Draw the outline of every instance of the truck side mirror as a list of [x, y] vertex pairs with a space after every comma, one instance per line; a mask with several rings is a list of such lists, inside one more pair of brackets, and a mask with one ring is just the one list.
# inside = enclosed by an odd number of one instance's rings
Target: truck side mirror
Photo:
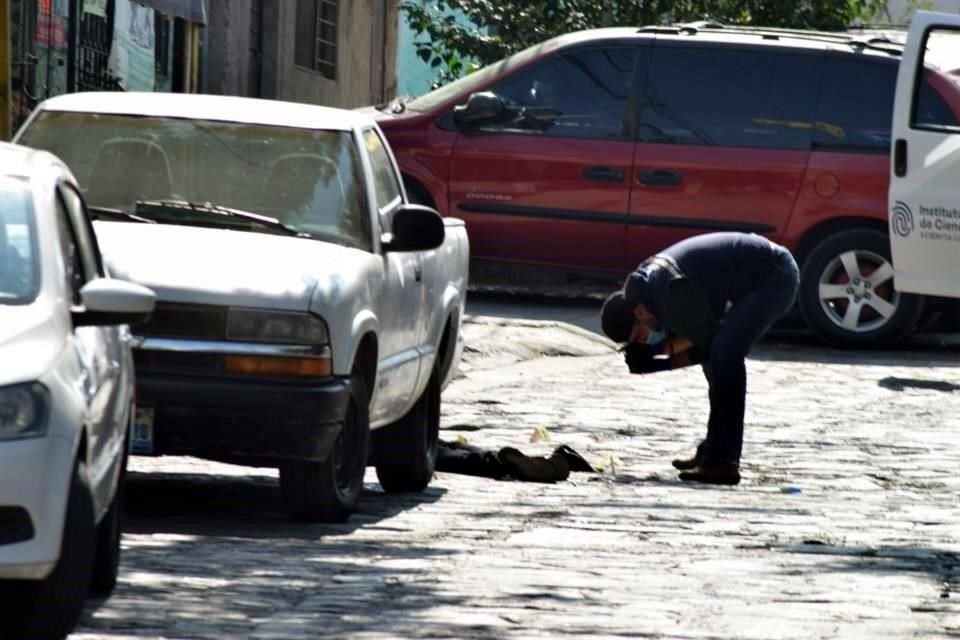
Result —
[[381, 243], [384, 252], [420, 251], [434, 249], [442, 245], [445, 238], [445, 224], [443, 219], [437, 211], [427, 206], [406, 203], [394, 212], [391, 231], [382, 236]]

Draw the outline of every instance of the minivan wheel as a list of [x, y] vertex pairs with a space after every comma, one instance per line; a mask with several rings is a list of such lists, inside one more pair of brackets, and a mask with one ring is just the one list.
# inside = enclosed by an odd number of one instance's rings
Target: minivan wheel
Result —
[[69, 491], [59, 558], [53, 570], [45, 579], [37, 581], [13, 580], [0, 582], [0, 637], [39, 639], [63, 638], [73, 630], [80, 618], [90, 586], [93, 570], [92, 558], [95, 548], [94, 503], [85, 464], [79, 461], [75, 464]]
[[369, 396], [363, 376], [356, 372], [351, 376], [350, 395], [344, 423], [327, 458], [322, 461], [295, 460], [283, 463], [279, 469], [281, 491], [286, 508], [291, 519], [306, 522], [344, 522], [355, 509], [361, 493], [366, 468], [370, 435], [369, 422]]
[[923, 309], [923, 297], [895, 291], [888, 237], [884, 232], [871, 229], [852, 229], [831, 235], [815, 246], [803, 264], [798, 302], [802, 314], [809, 327], [828, 343], [843, 347], [868, 347], [896, 341], [908, 334], [917, 324]]

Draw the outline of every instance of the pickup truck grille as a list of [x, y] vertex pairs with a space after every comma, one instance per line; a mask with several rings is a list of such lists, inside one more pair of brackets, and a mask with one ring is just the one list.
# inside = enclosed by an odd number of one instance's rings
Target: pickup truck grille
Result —
[[143, 337], [200, 339], [215, 340], [224, 340], [226, 336], [227, 307], [157, 302], [152, 316], [146, 324], [133, 327], [132, 331], [135, 335]]
[[223, 375], [223, 357], [219, 354], [197, 353], [188, 353], [165, 351], [147, 351], [138, 349], [133, 352], [136, 370], [140, 373], [147, 373], [181, 375]]

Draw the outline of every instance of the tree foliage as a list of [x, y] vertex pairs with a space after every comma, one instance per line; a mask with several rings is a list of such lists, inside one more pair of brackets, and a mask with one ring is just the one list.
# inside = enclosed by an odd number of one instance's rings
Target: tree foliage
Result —
[[[563, 33], [600, 26], [659, 25], [702, 20], [715, 20], [721, 23], [822, 30], [841, 30], [858, 21], [877, 15], [887, 3], [883, 0], [804, 0], [796, 2], [781, 0], [432, 0], [405, 0], [401, 6], [416, 36], [415, 44], [419, 57], [438, 70], [437, 86], [534, 44]], [[463, 15], [461, 20], [452, 16], [456, 13]]]

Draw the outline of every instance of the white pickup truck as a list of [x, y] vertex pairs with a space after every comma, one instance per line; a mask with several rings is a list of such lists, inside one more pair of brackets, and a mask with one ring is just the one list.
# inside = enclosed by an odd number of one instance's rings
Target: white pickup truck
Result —
[[123, 93], [80, 93], [42, 102], [17, 134], [19, 143], [55, 152], [74, 170], [90, 210], [98, 219], [94, 227], [112, 273], [154, 288], [158, 299], [151, 321], [133, 329], [141, 344], [135, 351], [138, 411], [133, 453], [187, 455], [238, 464], [279, 468], [282, 495], [292, 518], [310, 521], [341, 521], [356, 508], [367, 465], [372, 463], [386, 492], [421, 491], [431, 481], [437, 452], [441, 390], [450, 381], [460, 358], [469, 248], [464, 224], [407, 201], [392, 153], [373, 119], [362, 113], [301, 104], [221, 96]]
[[960, 131], [960, 104], [938, 111], [919, 108], [919, 93], [916, 88], [928, 68], [936, 68], [950, 81], [960, 83], [960, 15], [919, 11], [913, 17], [899, 69], [893, 117], [893, 146], [889, 200], [890, 240], [896, 287], [899, 291], [960, 299]]

